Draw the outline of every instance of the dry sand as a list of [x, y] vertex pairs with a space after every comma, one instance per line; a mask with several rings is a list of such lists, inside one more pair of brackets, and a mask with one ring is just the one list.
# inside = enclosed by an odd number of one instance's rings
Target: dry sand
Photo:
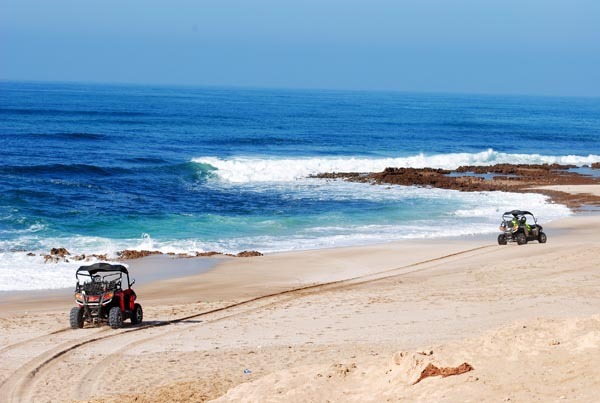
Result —
[[[428, 240], [364, 247], [275, 254], [256, 258], [220, 259], [215, 270], [198, 275], [138, 284], [135, 288], [145, 309], [145, 323], [155, 326], [112, 330], [105, 326], [68, 330], [68, 311], [72, 305], [70, 291], [35, 294], [34, 303], [25, 304], [23, 294], [0, 302], [0, 401], [185, 401], [252, 402], [517, 401], [597, 401], [600, 352], [600, 215], [581, 214], [545, 225], [549, 243], [497, 246], [494, 234], [482, 239]], [[465, 363], [473, 369], [459, 375], [427, 377], [415, 384], [430, 363], [441, 369], [454, 369]], [[131, 265], [134, 274], [158, 263], [143, 259]], [[182, 261], [163, 259], [165, 271]]]
[[534, 189], [542, 189], [558, 191], [571, 194], [588, 194], [596, 196], [600, 196], [600, 185], [553, 185], [555, 186], [549, 185], [551, 186], [542, 186], [531, 188]]

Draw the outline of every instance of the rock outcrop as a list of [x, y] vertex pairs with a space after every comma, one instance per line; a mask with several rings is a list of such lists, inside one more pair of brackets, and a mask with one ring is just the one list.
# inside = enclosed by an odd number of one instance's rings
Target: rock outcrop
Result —
[[162, 255], [163, 253], [159, 251], [137, 250], [122, 250], [124, 251], [117, 252], [117, 254], [121, 260], [125, 260], [136, 259], [145, 257], [153, 255]]
[[244, 251], [240, 252], [235, 256], [240, 257], [250, 257], [263, 256], [263, 254], [257, 251]]
[[[490, 166], [462, 166], [454, 170], [450, 170], [427, 168], [398, 168], [390, 167], [376, 173], [325, 173], [316, 175], [312, 177], [327, 179], [341, 179], [354, 182], [430, 187], [470, 192], [479, 191], [533, 192], [546, 194], [558, 202], [567, 204], [571, 207], [577, 207], [583, 204], [600, 205], [600, 198], [592, 196], [573, 195], [561, 192], [532, 188], [541, 186], [560, 185], [581, 185], [600, 184], [600, 178], [576, 173], [569, 170], [573, 165], [545, 164], [498, 164]], [[592, 168], [599, 169], [599, 164], [592, 164]]]

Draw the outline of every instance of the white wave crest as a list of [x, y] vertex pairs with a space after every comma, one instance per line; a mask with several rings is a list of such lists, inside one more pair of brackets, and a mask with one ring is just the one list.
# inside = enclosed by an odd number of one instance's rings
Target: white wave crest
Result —
[[578, 155], [549, 156], [537, 154], [516, 154], [502, 153], [489, 149], [478, 153], [454, 153], [431, 155], [420, 154], [406, 157], [390, 158], [337, 157], [325, 158], [312, 157], [306, 158], [270, 158], [236, 157], [225, 159], [214, 157], [203, 157], [193, 158], [192, 162], [209, 165], [217, 169], [214, 173], [220, 180], [233, 183], [264, 182], [288, 182], [325, 172], [379, 172], [388, 167], [397, 167], [454, 169], [466, 165], [475, 165], [484, 166], [502, 163], [525, 164], [550, 164], [554, 163], [581, 166], [589, 165], [596, 162], [600, 162], [600, 155], [576, 156]]

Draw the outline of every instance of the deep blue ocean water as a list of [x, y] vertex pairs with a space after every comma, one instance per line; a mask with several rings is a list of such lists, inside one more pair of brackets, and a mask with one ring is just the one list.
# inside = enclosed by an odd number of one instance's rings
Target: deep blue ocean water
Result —
[[[388, 187], [310, 179], [310, 174], [333, 171], [377, 171], [389, 166], [427, 166], [449, 168], [470, 164], [561, 162], [580, 166], [600, 161], [600, 99], [548, 97], [418, 94], [387, 92], [206, 88], [0, 82], [0, 290], [15, 288], [14, 269], [39, 268], [42, 259], [27, 257], [24, 252], [47, 253], [50, 248], [62, 246], [75, 253], [114, 253], [125, 248], [158, 249], [165, 252], [208, 251], [238, 252], [249, 248], [265, 252], [371, 243], [399, 239], [493, 233], [502, 210], [529, 207], [546, 221], [570, 214], [564, 206], [549, 204], [543, 196], [488, 193], [466, 193], [408, 187]], [[64, 270], [72, 284], [71, 267]]]

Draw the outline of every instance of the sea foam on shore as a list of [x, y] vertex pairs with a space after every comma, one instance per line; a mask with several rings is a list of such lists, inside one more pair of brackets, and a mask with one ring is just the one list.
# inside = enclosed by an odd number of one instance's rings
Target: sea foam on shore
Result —
[[[36, 256], [28, 256], [26, 252], [8, 251], [0, 254], [0, 291], [71, 287], [74, 281], [74, 270], [83, 262], [58, 263], [45, 263], [43, 256], [53, 247], [63, 246], [75, 254], [105, 254], [112, 259], [117, 257], [116, 252], [123, 249], [156, 250], [165, 253], [191, 253], [214, 250], [233, 254], [243, 250], [258, 250], [265, 253], [363, 245], [405, 240], [436, 239], [448, 237], [487, 236], [494, 243], [501, 213], [516, 208], [532, 209], [542, 224], [573, 214], [566, 206], [549, 202], [547, 197], [542, 195], [499, 192], [472, 192], [400, 186], [376, 186], [360, 183], [308, 179], [289, 183], [272, 184], [265, 186], [258, 183], [248, 184], [246, 191], [271, 193], [277, 191], [289, 198], [289, 204], [306, 203], [307, 197], [323, 198], [325, 203], [345, 203], [346, 211], [316, 211], [312, 217], [231, 217], [228, 223], [215, 216], [212, 225], [222, 227], [214, 229], [230, 235], [206, 240], [199, 237], [177, 238], [177, 230], [169, 236], [156, 237], [145, 232], [137, 238], [120, 239], [97, 237], [47, 237], [28, 232], [27, 239], [16, 238], [13, 249], [28, 242]], [[368, 210], [362, 207], [371, 203], [376, 207]], [[5, 250], [12, 248], [4, 241]]]

